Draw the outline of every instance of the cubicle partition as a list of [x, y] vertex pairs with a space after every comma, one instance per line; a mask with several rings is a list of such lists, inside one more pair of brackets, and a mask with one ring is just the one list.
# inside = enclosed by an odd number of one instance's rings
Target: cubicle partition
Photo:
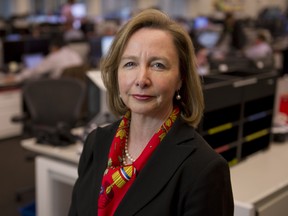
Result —
[[276, 82], [278, 75], [276, 71], [270, 70], [268, 71], [263, 70], [259, 71], [235, 71], [208, 75], [203, 77], [203, 83], [205, 102], [205, 110], [203, 119], [198, 130], [213, 148], [219, 153], [232, 165], [236, 164], [248, 156], [258, 151], [268, 148], [271, 140], [271, 130], [272, 124]]

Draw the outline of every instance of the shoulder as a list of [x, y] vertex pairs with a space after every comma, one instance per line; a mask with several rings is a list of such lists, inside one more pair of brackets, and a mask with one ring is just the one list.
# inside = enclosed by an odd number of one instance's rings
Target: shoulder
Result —
[[[105, 146], [110, 145], [113, 139], [117, 129], [120, 122], [121, 121], [117, 121], [115, 122], [103, 127], [98, 127], [89, 133], [84, 143], [84, 147], [83, 151], [84, 155], [87, 151], [90, 152], [95, 151], [95, 149], [103, 148]], [[101, 142], [101, 145], [98, 144]]]
[[176, 121], [171, 129], [171, 130], [167, 136], [167, 138], [170, 142], [175, 143], [180, 147], [190, 148], [194, 149], [192, 154], [190, 155], [191, 159], [193, 162], [198, 161], [204, 164], [215, 159], [218, 160], [223, 161], [225, 159], [219, 154], [218, 154], [195, 128], [189, 125], [180, 117]]
[[97, 144], [96, 140], [101, 140], [109, 138], [113, 138], [116, 131], [118, 127], [119, 123], [119, 121], [117, 121], [113, 123], [103, 127], [98, 127], [89, 133], [84, 144], [85, 145], [93, 145]]
[[79, 163], [79, 168], [83, 170], [83, 167], [89, 166], [92, 160], [93, 161], [95, 157], [103, 156], [104, 155], [108, 152], [115, 133], [118, 127], [119, 122], [116, 122], [112, 124], [105, 127], [98, 127], [89, 133], [83, 145], [83, 149], [81, 155]]
[[194, 134], [194, 143], [196, 147], [196, 155], [199, 160], [200, 161], [204, 163], [202, 164], [216, 163], [214, 162], [218, 163], [222, 164], [222, 163], [226, 164], [227, 162], [220, 154], [215, 151], [208, 142], [204, 139], [202, 135], [200, 135], [195, 129]]
[[[196, 129], [190, 126], [180, 119], [175, 125], [177, 131], [179, 131], [172, 136], [179, 137], [179, 139], [183, 139], [182, 145], [188, 146], [192, 146], [194, 149], [193, 153], [188, 157], [186, 162], [188, 166], [194, 166], [196, 165], [199, 170], [199, 171], [205, 169], [206, 165], [208, 168], [212, 164], [216, 164], [227, 167], [228, 165], [227, 161], [218, 153], [213, 149], [210, 145]], [[187, 137], [184, 140], [183, 137]]]
[[225, 158], [214, 150], [204, 139], [197, 131], [194, 131], [194, 139], [188, 142], [189, 144], [195, 146], [193, 153], [186, 159], [184, 163], [182, 168], [182, 172], [183, 176], [187, 176], [187, 179], [189, 179], [188, 176], [190, 176], [190, 181], [201, 184], [207, 184], [204, 182], [210, 182], [211, 179], [214, 179], [216, 182], [229, 181], [230, 177], [230, 171], [229, 165]]

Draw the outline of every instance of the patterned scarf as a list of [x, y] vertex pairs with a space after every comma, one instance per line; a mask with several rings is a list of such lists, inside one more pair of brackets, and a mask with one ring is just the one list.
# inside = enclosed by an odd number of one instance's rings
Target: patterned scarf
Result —
[[127, 138], [129, 130], [129, 124], [131, 115], [129, 111], [123, 116], [111, 145], [108, 160], [108, 165], [103, 175], [102, 184], [99, 196], [98, 203], [98, 216], [104, 216], [113, 215], [116, 209], [124, 196], [134, 181], [137, 175], [141, 170], [144, 166], [149, 157], [158, 145], [164, 138], [175, 121], [179, 113], [179, 109], [177, 106], [172, 112], [167, 120], [163, 124], [160, 128], [153, 136], [144, 149], [140, 156], [132, 164], [124, 165], [125, 155], [125, 142]]

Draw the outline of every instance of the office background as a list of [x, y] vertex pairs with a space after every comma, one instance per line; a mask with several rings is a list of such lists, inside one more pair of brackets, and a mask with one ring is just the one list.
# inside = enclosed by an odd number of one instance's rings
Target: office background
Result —
[[[1, 183], [0, 189], [1, 193], [0, 198], [0, 215], [13, 216], [19, 215], [18, 210], [35, 198], [33, 192], [23, 193], [23, 199], [17, 201], [15, 196], [17, 192], [25, 191], [26, 187], [35, 184], [34, 174], [34, 160], [26, 160], [27, 154], [30, 158], [31, 154], [26, 152], [20, 145], [21, 137], [12, 137], [12, 138], [0, 140], [0, 155]], [[166, 11], [173, 16], [183, 16], [187, 18], [193, 18], [201, 15], [218, 16], [213, 5], [214, 0], [136, 0], [84, 0], [78, 0], [77, 2], [86, 4], [87, 10], [87, 16], [95, 19], [100, 18], [108, 14], [110, 15], [119, 12], [119, 7], [124, 15], [129, 12], [138, 9], [157, 6]], [[13, 15], [31, 14], [38, 13], [48, 14], [59, 12], [59, 7], [67, 1], [63, 0], [0, 0], [0, 13], [2, 17], [7, 18]], [[251, 1], [245, 0], [232, 1], [233, 7], [237, 8], [236, 13], [238, 17], [250, 17], [255, 18], [262, 9], [269, 6], [276, 6], [285, 11], [287, 7], [287, 0], [255, 0]]]
[[[176, 16], [181, 15], [190, 18], [200, 15], [210, 15], [214, 13], [213, 0], [142, 0], [94, 0], [77, 0], [76, 2], [86, 3], [88, 16], [101, 16], [107, 13], [115, 12], [119, 11], [119, 8], [124, 10], [129, 9], [144, 8], [154, 6], [158, 6], [169, 13], [171, 15]], [[49, 1], [45, 0], [1, 0], [1, 5], [0, 12], [1, 16], [7, 17], [14, 14], [19, 14], [34, 13], [38, 11], [45, 13], [56, 12], [60, 5], [66, 2], [65, 0], [53, 0]], [[286, 9], [287, 4], [287, 0], [275, 0], [271, 1], [267, 0], [255, 0], [251, 1], [245, 0], [234, 0], [225, 2], [232, 2], [233, 6], [241, 8], [241, 12], [242, 16], [255, 17], [262, 8], [269, 6], [278, 6], [284, 10]]]

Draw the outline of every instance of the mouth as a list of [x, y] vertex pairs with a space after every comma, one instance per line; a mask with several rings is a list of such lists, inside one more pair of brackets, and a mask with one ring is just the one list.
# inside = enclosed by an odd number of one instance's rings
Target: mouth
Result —
[[134, 94], [131, 95], [131, 96], [136, 99], [139, 100], [148, 100], [152, 98], [154, 98], [154, 96], [148, 95]]

